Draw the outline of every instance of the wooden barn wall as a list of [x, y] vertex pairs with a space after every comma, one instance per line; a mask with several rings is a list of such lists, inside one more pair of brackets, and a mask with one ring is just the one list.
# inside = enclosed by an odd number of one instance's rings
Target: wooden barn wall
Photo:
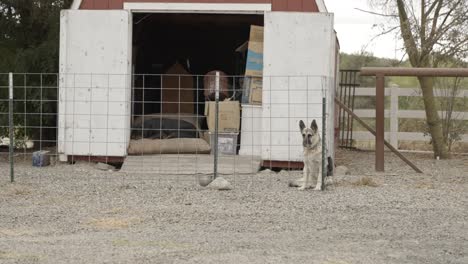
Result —
[[287, 11], [310, 12], [318, 12], [318, 8], [315, 0], [83, 0], [80, 9], [123, 9], [123, 2], [152, 2], [175, 3], [272, 3], [272, 11]]

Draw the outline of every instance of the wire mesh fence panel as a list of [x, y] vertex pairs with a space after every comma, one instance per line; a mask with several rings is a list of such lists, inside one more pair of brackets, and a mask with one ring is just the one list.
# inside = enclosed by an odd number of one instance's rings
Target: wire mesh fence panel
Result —
[[[2, 160], [9, 160], [11, 169], [14, 164], [20, 165], [34, 157], [33, 152], [38, 151], [36, 154], [47, 154], [47, 159], [56, 157], [57, 133], [57, 108], [58, 74], [1, 74], [0, 81], [1, 85], [0, 114], [0, 132]], [[13, 181], [13, 170], [10, 171], [11, 180]], [[48, 163], [48, 160], [43, 161]]]
[[[261, 77], [229, 76], [211, 71], [208, 75], [154, 74], [121, 75], [117, 74], [13, 74], [13, 119], [15, 167], [33, 167], [65, 168], [71, 164], [86, 164], [81, 177], [104, 177], [110, 180], [135, 181], [189, 181], [197, 183], [205, 178], [211, 179], [216, 176], [227, 178], [234, 184], [238, 181], [254, 181], [261, 175], [270, 175], [282, 170], [286, 178], [302, 177], [305, 144], [310, 141], [316, 148], [319, 138], [323, 138], [324, 161], [333, 155], [333, 103], [334, 91], [333, 80], [320, 76], [265, 76]], [[0, 77], [0, 119], [2, 143], [2, 163], [7, 166], [6, 159], [8, 155], [7, 133], [10, 129], [8, 122], [8, 75], [3, 73]], [[310, 130], [314, 119], [318, 128], [312, 139], [304, 138], [299, 125], [302, 120]], [[20, 170], [17, 179], [27, 176]], [[112, 171], [101, 174], [101, 170]]]

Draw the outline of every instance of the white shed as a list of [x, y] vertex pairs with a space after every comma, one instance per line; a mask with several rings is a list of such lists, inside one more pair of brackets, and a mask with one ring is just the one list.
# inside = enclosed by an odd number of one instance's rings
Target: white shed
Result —
[[[322, 97], [327, 98], [327, 142], [328, 156], [334, 157], [334, 97], [336, 84], [338, 53], [337, 39], [335, 34], [333, 14], [327, 13], [322, 0], [315, 5], [319, 12], [297, 12], [289, 10], [279, 11], [272, 2], [235, 4], [231, 3], [206, 4], [196, 3], [141, 3], [122, 1], [122, 8], [111, 8], [110, 4], [104, 9], [88, 8], [80, 1], [75, 1], [75, 10], [63, 10], [61, 16], [60, 56], [59, 123], [58, 149], [62, 159], [72, 156], [103, 157], [126, 157], [130, 138], [132, 107], [132, 93], [136, 51], [135, 38], [137, 25], [151, 15], [159, 16], [166, 15], [165, 22], [178, 21], [176, 17], [172, 20], [166, 18], [173, 15], [205, 14], [226, 24], [245, 23], [259, 20], [264, 28], [263, 104], [257, 108], [257, 117], [262, 121], [255, 124], [261, 131], [245, 131], [245, 138], [253, 137], [255, 149], [251, 153], [261, 155], [263, 160], [296, 162], [302, 160], [301, 141], [298, 125], [300, 118], [309, 124], [314, 118], [322, 128]], [[172, 34], [179, 34], [175, 27]]]

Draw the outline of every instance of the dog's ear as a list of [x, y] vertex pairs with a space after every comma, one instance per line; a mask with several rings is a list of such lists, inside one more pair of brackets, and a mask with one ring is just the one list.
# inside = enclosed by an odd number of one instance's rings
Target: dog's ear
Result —
[[299, 123], [300, 129], [301, 133], [305, 128], [306, 127], [304, 122], [303, 122], [301, 119]]
[[316, 122], [315, 119], [314, 119], [311, 124], [311, 129], [315, 132], [317, 132], [318, 131], [318, 127]]

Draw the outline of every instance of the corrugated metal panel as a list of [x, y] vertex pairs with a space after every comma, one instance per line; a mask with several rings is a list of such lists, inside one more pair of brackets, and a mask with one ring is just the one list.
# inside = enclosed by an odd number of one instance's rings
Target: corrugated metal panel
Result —
[[317, 5], [315, 1], [316, 0], [303, 0], [302, 9], [305, 12], [319, 12], [319, 10]]
[[302, 11], [302, 0], [288, 0], [287, 3], [287, 10], [281, 10], [284, 11], [294, 11], [298, 12]]
[[287, 1], [283, 0], [272, 0], [272, 10], [275, 11], [282, 11], [287, 10], [288, 6], [288, 5]]
[[80, 9], [95, 9], [93, 8], [94, 2], [94, 0], [83, 0], [81, 4]]
[[295, 11], [314, 12], [318, 12], [318, 8], [315, 0], [83, 0], [80, 9], [123, 9], [123, 2], [143, 2], [166, 3], [264, 3], [272, 3], [272, 11]]
[[109, 9], [119, 9], [123, 8], [123, 1], [121, 0], [108, 0], [109, 2]]
[[152, 3], [150, 2], [159, 3], [270, 3], [272, 0], [83, 0], [82, 2], [81, 9], [123, 9], [123, 3], [126, 2], [130, 3], [131, 2]]
[[94, 8], [97, 9], [109, 9], [109, 2], [111, 1], [107, 0], [109, 1], [94, 1]]

